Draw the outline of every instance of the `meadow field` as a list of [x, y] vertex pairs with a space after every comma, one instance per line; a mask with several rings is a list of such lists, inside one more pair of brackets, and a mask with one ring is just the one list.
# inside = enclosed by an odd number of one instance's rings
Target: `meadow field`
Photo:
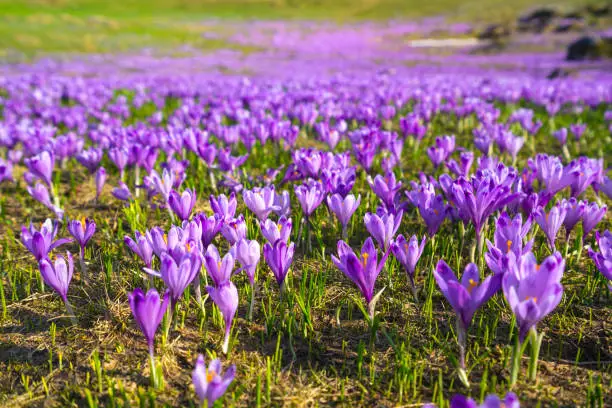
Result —
[[[118, 3], [95, 0], [0, 0], [0, 407], [324, 407], [612, 407], [612, 232], [608, 207], [612, 202], [612, 64], [604, 58], [565, 61], [566, 44], [587, 31], [516, 33], [492, 51], [487, 42], [421, 47], [418, 40], [471, 40], [489, 24], [512, 21], [537, 4], [532, 1], [269, 0], [126, 0]], [[593, 2], [571, 0], [554, 4], [561, 20]], [[591, 32], [608, 33], [612, 16], [584, 18]]]

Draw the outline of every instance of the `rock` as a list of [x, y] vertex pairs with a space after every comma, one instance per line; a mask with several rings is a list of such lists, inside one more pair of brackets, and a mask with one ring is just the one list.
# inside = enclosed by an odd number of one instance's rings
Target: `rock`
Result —
[[510, 27], [504, 24], [491, 24], [486, 27], [482, 31], [478, 33], [477, 38], [481, 40], [490, 40], [496, 42], [500, 42], [508, 38], [512, 33]]
[[533, 32], [540, 33], [544, 31], [558, 15], [558, 13], [555, 9], [544, 7], [533, 10], [518, 18], [518, 30], [524, 32], [528, 31]]
[[583, 61], [589, 59], [608, 58], [612, 58], [612, 37], [582, 36], [569, 45], [567, 51], [566, 60], [571, 61]]
[[571, 73], [567, 70], [562, 68], [555, 68], [554, 70], [549, 73], [546, 77], [548, 79], [553, 79], [564, 78], [568, 77]]
[[586, 8], [587, 12], [591, 15], [595, 17], [604, 17], [612, 14], [612, 5], [608, 3], [607, 4], [603, 3], [605, 4], [593, 5], [588, 5]]
[[558, 21], [555, 26], [553, 30], [556, 33], [563, 33], [573, 31], [578, 31], [583, 30], [585, 26], [584, 22], [580, 19], [564, 19]]
[[595, 38], [590, 36], [584, 36], [579, 38], [569, 45], [567, 49], [566, 60], [571, 61], [581, 61], [587, 59], [596, 58], [597, 48], [597, 42]]

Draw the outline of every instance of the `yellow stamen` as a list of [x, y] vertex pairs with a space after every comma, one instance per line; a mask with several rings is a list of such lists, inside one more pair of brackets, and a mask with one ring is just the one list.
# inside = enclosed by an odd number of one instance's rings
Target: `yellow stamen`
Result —
[[472, 279], [470, 279], [469, 282], [469, 287], [467, 289], [469, 294], [470, 293], [471, 295], [472, 290], [477, 286], [477, 282]]
[[191, 252], [191, 245], [188, 243], [186, 243], [186, 248], [187, 252]]
[[166, 245], [167, 245], [168, 241], [167, 238], [167, 234], [164, 234], [163, 237], [163, 239]]
[[541, 265], [540, 264], [536, 264], [535, 268], [537, 272], [538, 271], [539, 271], [541, 267]]
[[83, 216], [81, 220], [81, 224], [84, 230], [86, 227], [86, 218]]
[[511, 249], [512, 243], [511, 239], [510, 241], [509, 239], [506, 244], [507, 244], [507, 253], [509, 253]]
[[369, 254], [367, 253], [362, 253], [362, 262], [364, 267], [366, 267], [368, 258], [369, 258]]
[[536, 304], [538, 299], [539, 298], [535, 297], [527, 296], [525, 299], [525, 301], [533, 300]]
[[277, 226], [279, 232], [281, 232], [282, 226], [283, 225], [279, 224]]
[[213, 382], [212, 381], [216, 375], [216, 372], [213, 370], [207, 371], [206, 377], [207, 383]]
[[220, 270], [222, 262], [220, 260], [218, 263], [218, 267]]
[[435, 215], [439, 215], [439, 213], [435, 208], [433, 211]]

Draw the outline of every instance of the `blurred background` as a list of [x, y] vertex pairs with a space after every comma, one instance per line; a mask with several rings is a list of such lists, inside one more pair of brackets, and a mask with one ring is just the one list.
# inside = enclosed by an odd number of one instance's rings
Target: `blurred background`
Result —
[[[325, 62], [339, 57], [350, 59], [353, 65], [384, 59], [395, 61], [390, 65], [441, 64], [452, 54], [456, 63], [468, 62], [481, 66], [528, 69], [540, 75], [567, 75], [578, 66], [567, 61], [585, 61], [588, 69], [606, 70], [611, 52], [612, 1], [570, 0], [540, 3], [534, 0], [156, 0], [0, 0], [0, 62], [6, 65], [44, 60], [58, 61], [91, 59], [94, 55], [105, 60], [122, 55], [121, 61], [113, 61], [125, 69], [138, 70], [140, 64], [150, 62], [136, 58], [201, 58], [200, 62], [192, 60], [179, 68], [242, 74], [265, 69], [279, 60], [301, 59], [302, 63], [318, 58]], [[346, 63], [326, 67], [325, 71], [345, 69]], [[569, 48], [577, 42], [574, 52]], [[375, 68], [373, 64], [368, 64], [367, 69]]]

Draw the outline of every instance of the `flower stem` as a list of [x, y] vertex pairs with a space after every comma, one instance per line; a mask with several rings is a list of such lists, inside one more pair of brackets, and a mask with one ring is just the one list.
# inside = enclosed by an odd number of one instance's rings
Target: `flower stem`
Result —
[[510, 378], [510, 387], [513, 387], [516, 383], [518, 378], [518, 374], [520, 370], [520, 362], [521, 358], [522, 350], [518, 334], [515, 339], [515, 343], [512, 356], [512, 362]]
[[87, 272], [87, 268], [84, 257], [84, 248], [81, 248], [79, 259], [82, 280], [86, 283], [88, 279]]
[[347, 225], [343, 225], [342, 230], [342, 238], [345, 242], [348, 241], [348, 227]]
[[136, 199], [137, 198], [140, 196], [140, 166], [136, 165], [135, 168], [134, 172], [135, 174], [135, 184], [134, 186]]
[[305, 221], [305, 218], [302, 218], [298, 232], [297, 239], [297, 245], [298, 247], [301, 245], [302, 239], [303, 226]]
[[72, 324], [76, 326], [78, 325], [78, 321], [76, 318], [76, 316], [73, 309], [71, 305], [67, 299], [64, 300], [64, 301], [66, 308], [68, 314]]
[[413, 275], [409, 273], [408, 275], [411, 286], [412, 292], [414, 299], [415, 303], [419, 303], [418, 297], [418, 293], [414, 278], [414, 276]]
[[154, 388], [158, 388], [157, 368], [156, 365], [153, 346], [150, 346], [149, 353], [150, 367], [151, 379], [151, 383]]
[[466, 335], [467, 337], [466, 329], [463, 324], [458, 317], [456, 323], [458, 340], [459, 350], [459, 364], [458, 371], [459, 377], [464, 386], [469, 387], [469, 381], [466, 370], [465, 363], [465, 357], [467, 340]]
[[306, 218], [307, 230], [307, 252], [308, 254], [312, 253], [312, 237], [311, 224], [309, 220], [307, 219]]
[[540, 350], [543, 337], [543, 333], [539, 334], [536, 332], [535, 328], [532, 328], [529, 335], [530, 339], [531, 349], [531, 355], [529, 363], [528, 372], [528, 377], [530, 381], [535, 382], [537, 377], [538, 363]]
[[214, 192], [216, 193], [217, 191], [217, 185], [215, 176], [213, 171], [210, 167], [209, 169], [209, 175], [211, 186]]
[[229, 348], [230, 334], [231, 330], [231, 326], [228, 325], [226, 328], [225, 333], [224, 341], [223, 343], [222, 350], [225, 355], [227, 355]]
[[251, 296], [249, 309], [248, 318], [249, 321], [252, 321], [253, 317], [254, 306], [255, 300], [256, 284], [253, 283], [251, 286]]

